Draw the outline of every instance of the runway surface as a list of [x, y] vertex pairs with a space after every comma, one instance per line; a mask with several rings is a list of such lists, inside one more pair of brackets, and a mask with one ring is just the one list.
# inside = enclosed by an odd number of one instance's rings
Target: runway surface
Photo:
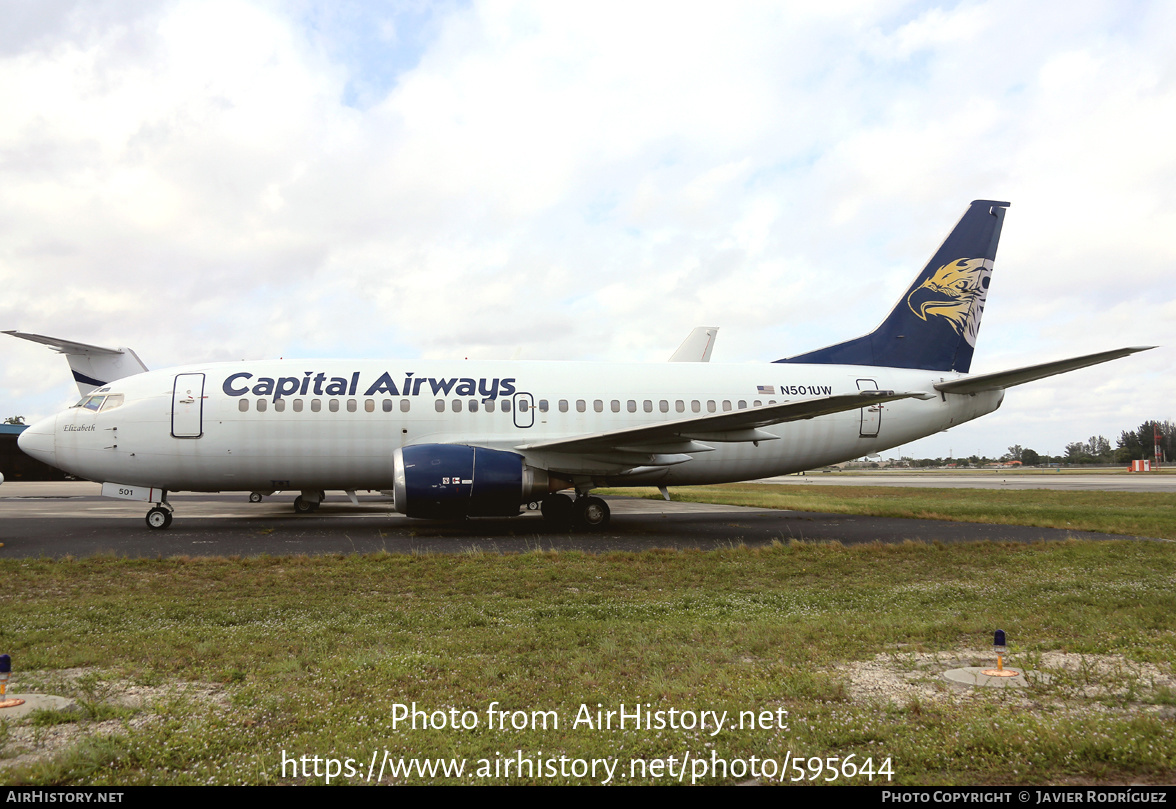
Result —
[[1091, 491], [1176, 492], [1176, 475], [1153, 473], [1063, 473], [1044, 471], [1021, 472], [1003, 475], [998, 472], [981, 471], [973, 473], [914, 472], [859, 474], [840, 472], [825, 473], [817, 472], [764, 479], [756, 482], [790, 485], [832, 485], [946, 488], [1024, 489], [1038, 489]]
[[176, 518], [169, 530], [150, 530], [143, 521], [149, 504], [102, 498], [97, 483], [64, 483], [4, 483], [0, 490], [0, 558], [86, 556], [105, 553], [128, 557], [289, 555], [294, 554], [523, 552], [528, 550], [637, 551], [655, 548], [710, 549], [744, 544], [754, 546], [792, 539], [838, 541], [849, 544], [911, 540], [953, 542], [991, 540], [1026, 542], [1068, 538], [1109, 539], [1113, 535], [1043, 528], [786, 511], [609, 497], [614, 520], [604, 533], [551, 532], [536, 512], [515, 518], [486, 518], [454, 523], [412, 520], [392, 512], [389, 498], [363, 494], [357, 507], [341, 493], [328, 491], [328, 499], [314, 515], [296, 515], [292, 508], [293, 493], [276, 495], [259, 504], [248, 503], [245, 493], [173, 495]]

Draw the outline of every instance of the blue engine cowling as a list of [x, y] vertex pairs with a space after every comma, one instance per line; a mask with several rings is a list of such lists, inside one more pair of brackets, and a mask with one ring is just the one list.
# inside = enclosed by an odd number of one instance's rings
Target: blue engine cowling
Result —
[[461, 445], [428, 444], [403, 447], [394, 451], [394, 486], [395, 510], [411, 517], [438, 519], [457, 519], [473, 516], [513, 516], [518, 514], [521, 504], [546, 494], [549, 484], [546, 472], [526, 465], [523, 456], [513, 452]]

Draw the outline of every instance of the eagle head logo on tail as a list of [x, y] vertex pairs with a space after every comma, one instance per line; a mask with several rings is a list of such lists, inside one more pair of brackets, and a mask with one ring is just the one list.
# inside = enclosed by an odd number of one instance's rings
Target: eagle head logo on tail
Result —
[[927, 280], [913, 290], [908, 296], [908, 306], [921, 319], [929, 322], [929, 317], [945, 318], [957, 334], [962, 334], [970, 346], [974, 347], [993, 265], [991, 260], [980, 258], [970, 259], [960, 258], [942, 266]]

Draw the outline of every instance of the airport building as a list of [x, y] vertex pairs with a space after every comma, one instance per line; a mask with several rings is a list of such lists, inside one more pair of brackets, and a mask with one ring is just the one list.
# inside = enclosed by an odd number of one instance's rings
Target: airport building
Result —
[[0, 473], [5, 481], [33, 481], [66, 480], [67, 476], [62, 472], [39, 461], [23, 453], [18, 447], [17, 438], [29, 425], [19, 424], [1, 424], [0, 429]]

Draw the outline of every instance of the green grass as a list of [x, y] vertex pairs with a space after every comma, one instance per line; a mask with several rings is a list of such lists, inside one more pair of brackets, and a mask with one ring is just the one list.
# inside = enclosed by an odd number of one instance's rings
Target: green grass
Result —
[[[1031, 526], [1132, 535], [1176, 540], [1176, 494], [1127, 492], [906, 488], [883, 486], [843, 486], [747, 483], [675, 488], [670, 497], [674, 500], [814, 512], [826, 512]], [[608, 494], [662, 498], [655, 488], [604, 490]]]
[[[851, 468], [825, 467], [831, 473], [845, 473], [853, 475], [889, 476], [898, 475], [932, 476], [939, 475], [984, 476], [1062, 476], [1119, 475], [1128, 476], [1142, 474], [1131, 471], [1127, 463], [1090, 467], [1033, 467], [983, 468], [965, 467], [956, 469], [936, 468]], [[1145, 476], [1166, 475], [1176, 474], [1176, 468], [1165, 466], [1161, 468], [1154, 468]]]
[[[1059, 543], [854, 546], [793, 543], [758, 549], [590, 554], [558, 553], [139, 560], [2, 560], [0, 646], [13, 657], [17, 691], [30, 686], [79, 698], [81, 741], [21, 764], [11, 758], [44, 742], [20, 742], [13, 722], [0, 729], [0, 782], [11, 784], [196, 784], [325, 782], [282, 772], [282, 754], [351, 758], [365, 775], [371, 755], [500, 760], [514, 755], [620, 759], [627, 776], [629, 761], [718, 755], [727, 759], [846, 756], [892, 762], [895, 783], [931, 784], [1171, 782], [1176, 775], [1176, 730], [1171, 686], [1135, 675], [1148, 667], [1170, 678], [1176, 653], [1176, 550], [1164, 542], [1071, 542]], [[854, 695], [845, 663], [883, 656], [904, 669], [918, 653], [986, 649], [996, 626], [1007, 630], [1021, 661], [1058, 649], [1094, 662], [1115, 654], [1125, 668], [1113, 679], [1133, 685], [1092, 694], [1083, 683], [1107, 679], [1092, 664], [1035, 690], [1027, 703], [1003, 692], [953, 693], [948, 686], [930, 686], [932, 697], [892, 700]], [[647, 702], [655, 710], [786, 711], [784, 727], [706, 732], [686, 729], [598, 730], [570, 726], [581, 705], [613, 707]], [[394, 704], [414, 702], [422, 709], [474, 710], [480, 721], [474, 730], [407, 729], [394, 721]], [[558, 712], [559, 729], [496, 730], [485, 727], [486, 709], [496, 701], [502, 709]], [[517, 783], [599, 782], [603, 777], [491, 776], [388, 779], [408, 782]], [[42, 713], [26, 731], [43, 735], [69, 725], [70, 713]], [[133, 686], [156, 695], [141, 708], [125, 708], [119, 697]], [[703, 783], [745, 780], [731, 772]]]

